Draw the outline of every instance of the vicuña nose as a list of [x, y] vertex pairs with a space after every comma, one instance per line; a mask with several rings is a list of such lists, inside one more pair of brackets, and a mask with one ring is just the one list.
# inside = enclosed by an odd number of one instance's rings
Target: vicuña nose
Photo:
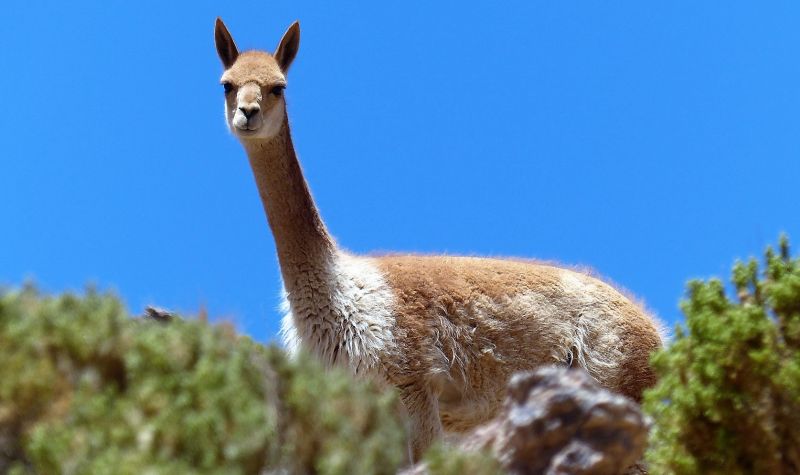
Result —
[[255, 104], [254, 105], [244, 106], [239, 107], [239, 109], [245, 116], [248, 119], [260, 111], [260, 109], [259, 105]]

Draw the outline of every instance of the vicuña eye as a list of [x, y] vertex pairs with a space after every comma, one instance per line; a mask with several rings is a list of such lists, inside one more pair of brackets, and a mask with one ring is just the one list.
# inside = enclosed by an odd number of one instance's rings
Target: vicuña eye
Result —
[[285, 87], [286, 86], [279, 85], [273, 87], [270, 92], [274, 95], [277, 96], [281, 96]]
[[231, 92], [233, 88], [232, 84], [228, 82], [225, 82], [221, 85], [223, 85], [224, 91], [226, 94]]

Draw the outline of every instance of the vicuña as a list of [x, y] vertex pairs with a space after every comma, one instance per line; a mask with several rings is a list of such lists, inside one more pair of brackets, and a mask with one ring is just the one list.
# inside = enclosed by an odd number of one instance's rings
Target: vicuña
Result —
[[649, 355], [663, 344], [655, 321], [633, 302], [606, 283], [581, 272], [526, 260], [414, 255], [354, 256], [339, 248], [321, 219], [301, 170], [291, 138], [285, 98], [286, 76], [298, 50], [300, 31], [296, 22], [289, 27], [274, 52], [248, 51], [240, 53], [224, 23], [217, 18], [215, 30], [216, 48], [225, 70], [222, 76], [227, 124], [246, 151], [275, 242], [283, 281], [286, 314], [282, 322], [282, 338], [290, 352], [302, 349], [318, 357], [325, 365], [346, 367], [356, 375], [370, 377], [396, 387], [411, 421], [411, 453], [415, 461], [444, 431], [461, 433], [493, 417], [500, 406], [509, 377], [515, 372], [552, 364], [580, 366], [604, 386], [636, 400], [656, 380], [648, 363]]

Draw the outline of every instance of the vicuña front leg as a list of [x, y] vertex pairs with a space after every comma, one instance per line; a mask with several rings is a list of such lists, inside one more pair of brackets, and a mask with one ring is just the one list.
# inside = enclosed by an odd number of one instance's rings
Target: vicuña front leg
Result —
[[439, 440], [442, 435], [442, 427], [439, 414], [437, 398], [430, 388], [417, 386], [409, 386], [401, 390], [401, 399], [410, 419], [410, 450], [413, 463], [417, 463], [434, 441]]

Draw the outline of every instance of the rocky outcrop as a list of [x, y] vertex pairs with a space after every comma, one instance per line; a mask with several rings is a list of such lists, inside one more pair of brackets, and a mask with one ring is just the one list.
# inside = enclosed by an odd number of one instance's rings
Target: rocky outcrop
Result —
[[509, 474], [609, 475], [646, 473], [641, 465], [635, 465], [643, 454], [646, 443], [648, 424], [636, 403], [601, 387], [583, 371], [549, 367], [515, 375], [509, 384], [508, 395], [501, 412], [492, 422], [478, 428], [459, 445], [462, 450], [487, 452], [495, 456]]

